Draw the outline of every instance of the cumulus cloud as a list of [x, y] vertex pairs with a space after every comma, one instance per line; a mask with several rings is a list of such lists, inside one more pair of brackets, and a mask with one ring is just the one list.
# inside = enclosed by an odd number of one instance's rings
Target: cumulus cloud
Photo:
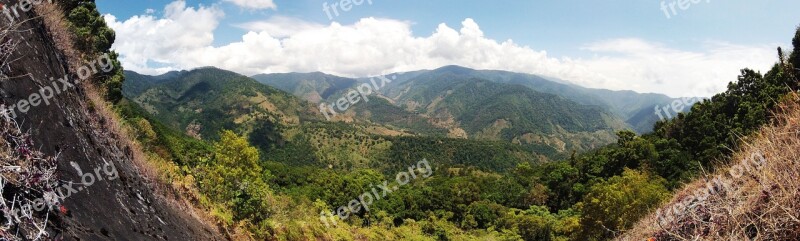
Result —
[[736, 80], [741, 68], [750, 68], [763, 71], [768, 70], [777, 60], [775, 49], [776, 45], [746, 46], [716, 41], [708, 41], [699, 43], [704, 51], [697, 52], [672, 49], [657, 43], [653, 43], [638, 39], [615, 39], [589, 44], [584, 49], [596, 53], [598, 57], [570, 61], [571, 64], [582, 66], [598, 77], [584, 76], [575, 76], [570, 79], [582, 85], [615, 89], [631, 89], [650, 92], [667, 93], [673, 96], [709, 96], [725, 90], [728, 82]]
[[149, 74], [164, 72], [187, 66], [178, 64], [185, 61], [181, 59], [186, 57], [183, 53], [201, 50], [211, 45], [214, 39], [213, 32], [217, 27], [224, 13], [216, 7], [207, 7], [201, 6], [197, 8], [187, 7], [183, 1], [175, 1], [165, 6], [163, 18], [158, 18], [152, 15], [146, 15], [134, 16], [120, 23], [113, 15], [105, 15], [104, 17], [109, 26], [114, 29], [117, 35], [113, 48], [121, 54], [120, 60], [126, 69]]
[[281, 16], [274, 16], [265, 21], [256, 21], [233, 25], [235, 26], [248, 31], [259, 32], [269, 32], [271, 36], [281, 38], [292, 36], [300, 32], [323, 28], [324, 26], [320, 24], [306, 21], [296, 18]]
[[232, 3], [236, 5], [244, 8], [256, 10], [271, 9], [276, 9], [277, 5], [272, 1], [274, 0], [223, 0], [223, 1]]
[[688, 51], [673, 49], [661, 44], [635, 38], [607, 40], [588, 44], [581, 49], [594, 56], [586, 58], [559, 58], [548, 56], [547, 52], [516, 44], [512, 40], [498, 41], [486, 37], [477, 23], [471, 19], [465, 19], [457, 29], [441, 23], [430, 36], [414, 36], [410, 22], [390, 19], [364, 18], [352, 25], [343, 25], [336, 22], [324, 25], [286, 17], [273, 17], [264, 21], [251, 22], [235, 25], [248, 31], [240, 40], [223, 46], [212, 46], [213, 34], [224, 14], [215, 7], [188, 7], [182, 2], [172, 2], [165, 9], [166, 14], [160, 19], [150, 15], [136, 16], [126, 20], [117, 20], [113, 15], [106, 15], [106, 20], [117, 32], [117, 41], [113, 47], [121, 54], [123, 64], [127, 69], [150, 74], [161, 73], [175, 69], [188, 69], [205, 66], [214, 66], [248, 75], [262, 73], [319, 71], [343, 76], [358, 77], [455, 65], [481, 69], [497, 69], [555, 77], [590, 87], [664, 93], [674, 96], [708, 96], [723, 89], [729, 81], [735, 80], [740, 68], [749, 67], [764, 70], [774, 62], [773, 46], [744, 46], [721, 42], [705, 42], [702, 51]]

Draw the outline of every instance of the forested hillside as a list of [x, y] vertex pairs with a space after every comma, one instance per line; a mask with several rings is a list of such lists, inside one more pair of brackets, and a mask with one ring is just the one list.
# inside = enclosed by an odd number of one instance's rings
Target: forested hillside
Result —
[[[285, 130], [281, 141], [262, 140], [271, 147], [240, 157], [255, 162], [261, 172], [252, 174], [253, 180], [269, 187], [266, 194], [240, 196], [241, 200], [217, 207], [231, 214], [219, 216], [231, 225], [245, 223], [241, 228], [260, 237], [278, 237], [337, 239], [355, 239], [362, 236], [395, 239], [421, 238], [425, 239], [606, 240], [622, 233], [669, 198], [671, 192], [719, 163], [724, 163], [741, 140], [775, 118], [772, 112], [781, 99], [798, 86], [789, 63], [798, 61], [795, 53], [783, 63], [779, 63], [765, 75], [745, 69], [737, 81], [731, 82], [727, 91], [695, 105], [690, 112], [656, 124], [654, 133], [639, 136], [631, 131], [618, 131], [616, 143], [582, 154], [574, 154], [557, 161], [542, 161], [518, 145], [503, 141], [493, 142], [410, 136], [377, 136], [366, 133], [369, 127], [337, 122], [314, 122]], [[439, 113], [445, 110], [455, 116], [473, 116], [492, 115], [492, 110], [516, 105], [532, 107], [537, 106], [524, 100], [558, 101], [560, 97], [544, 98], [544, 94], [517, 88], [493, 87], [494, 82], [448, 78], [453, 81], [441, 83], [449, 94], [437, 102], [450, 109], [410, 109], [418, 112]], [[318, 220], [320, 211], [332, 210], [369, 189], [369, 184], [392, 178], [394, 173], [422, 159], [430, 161], [434, 175], [402, 188], [370, 207], [370, 212], [362, 211], [330, 228]], [[210, 200], [228, 200], [218, 191], [230, 189], [204, 181], [227, 156], [219, 153], [232, 145], [243, 148], [259, 142], [232, 132], [223, 132], [221, 140], [201, 145], [206, 157], [198, 163], [176, 162], [175, 177], [190, 176], [197, 178], [199, 193]], [[155, 133], [148, 142], [180, 154], [194, 148], [187, 144], [196, 142], [168, 129], [153, 128]], [[432, 103], [437, 98], [436, 91], [405, 92], [404, 100]], [[555, 119], [549, 123], [560, 123], [564, 129], [595, 130], [603, 127], [579, 122], [559, 122]], [[506, 117], [522, 123], [533, 114], [520, 111], [518, 116]], [[131, 116], [154, 123], [160, 121], [142, 112]], [[241, 211], [242, 204], [266, 201], [274, 205], [259, 204]], [[216, 175], [236, 175], [220, 169]], [[508, 115], [516, 112], [498, 111], [495, 115]], [[470, 96], [472, 102], [456, 96]], [[535, 127], [543, 122], [530, 120]], [[590, 108], [578, 113], [592, 113]], [[573, 108], [589, 108], [574, 104]], [[603, 117], [588, 115], [586, 119]]]
[[[602, 89], [592, 89], [562, 82], [553, 81], [539, 76], [505, 71], [485, 70], [477, 70], [456, 66], [446, 66], [438, 69], [427, 71], [419, 71], [397, 74], [400, 78], [392, 83], [386, 88], [382, 89], [382, 93], [391, 98], [399, 100], [405, 99], [405, 93], [417, 89], [426, 89], [429, 85], [424, 83], [433, 80], [445, 80], [449, 78], [462, 79], [483, 79], [498, 83], [521, 85], [539, 92], [556, 95], [579, 104], [596, 106], [613, 114], [618, 118], [624, 121], [637, 132], [644, 133], [652, 131], [652, 126], [658, 119], [655, 115], [644, 118], [636, 118], [637, 113], [650, 111], [651, 115], [655, 106], [669, 106], [675, 99], [659, 94], [643, 94], [630, 91], [614, 91]], [[675, 115], [673, 110], [670, 115]], [[404, 103], [398, 102], [399, 106]]]
[[[357, 239], [361, 237], [383, 237], [387, 239], [478, 240], [606, 240], [622, 234], [668, 199], [673, 191], [726, 160], [744, 138], [776, 118], [771, 112], [797, 87], [797, 70], [790, 64], [798, 61], [796, 52], [800, 45], [796, 43], [795, 52], [764, 75], [743, 69], [739, 79], [730, 83], [728, 90], [693, 106], [691, 112], [680, 114], [674, 119], [657, 123], [653, 133], [641, 135], [628, 131], [617, 131], [615, 143], [581, 154], [550, 150], [558, 159], [551, 161], [540, 156], [548, 151], [535, 151], [507, 141], [479, 141], [407, 135], [372, 135], [368, 129], [376, 126], [350, 124], [343, 122], [314, 121], [281, 130], [281, 142], [274, 142], [274, 131], [250, 132], [235, 127], [234, 132], [222, 131], [220, 139], [194, 140], [185, 136], [182, 131], [164, 127], [146, 111], [124, 112], [139, 122], [149, 122], [153, 133], [141, 141], [152, 144], [153, 150], [166, 149], [173, 153], [201, 153], [199, 161], [181, 160], [180, 155], [163, 157], [175, 161], [168, 177], [197, 181], [197, 194], [223, 223], [259, 238], [282, 237], [289, 239]], [[447, 112], [455, 116], [470, 116], [466, 120], [482, 120], [482, 115], [503, 115], [519, 124], [529, 120], [534, 127], [543, 123], [524, 111], [504, 110], [508, 106], [533, 107], [558, 102], [561, 97], [543, 98], [550, 95], [482, 80], [449, 78], [439, 91], [404, 92], [403, 100], [425, 102], [434, 107], [441, 105], [448, 108], [409, 108], [422, 114]], [[370, 184], [392, 179], [397, 172], [423, 159], [429, 161], [434, 174], [393, 192], [380, 201], [329, 228], [320, 220], [319, 212], [333, 211], [369, 189]], [[548, 123], [557, 123], [565, 129], [596, 130], [603, 126], [586, 122], [561, 122], [554, 118]], [[236, 194], [219, 183], [246, 181], [262, 185], [258, 190], [240, 189]], [[237, 165], [225, 161], [232, 156], [238, 160], [248, 160], [248, 174], [243, 176], [221, 166]], [[574, 103], [572, 109], [588, 108], [576, 113], [599, 115], [585, 116], [586, 120], [597, 120], [601, 112]], [[128, 110], [139, 108], [131, 102]], [[493, 98], [500, 93], [509, 97]], [[231, 152], [231, 150], [253, 150], [245, 152]], [[457, 96], [471, 96], [468, 101]], [[447, 94], [435, 102], [440, 93]]]
[[[743, 68], [725, 91], [697, 102], [662, 95], [586, 88], [535, 75], [452, 66], [387, 75], [383, 86], [368, 78], [345, 78], [318, 72], [256, 75], [251, 77], [212, 66], [151, 76], [124, 70], [118, 54], [111, 49], [118, 35], [105, 24], [120, 23], [111, 15], [102, 16], [93, 0], [54, 0], [0, 4], [7, 14], [0, 18], [0, 72], [0, 241], [13, 240], [437, 240], [567, 241], [578, 240], [800, 240], [800, 194], [798, 186], [800, 134], [800, 27], [795, 28], [791, 49], [777, 48], [776, 61], [766, 73]], [[165, 9], [170, 16], [183, 8], [190, 12], [220, 14], [218, 6], [193, 8], [178, 0]], [[467, 23], [458, 34], [484, 38]], [[370, 95], [359, 93], [360, 102], [353, 101], [358, 86], [372, 87]], [[689, 107], [682, 111], [667, 107], [677, 100]], [[154, 9], [136, 21], [151, 21]], [[201, 15], [187, 15], [193, 21]]]
[[311, 105], [277, 89], [257, 83], [251, 79], [232, 72], [211, 68], [203, 68], [191, 71], [175, 72], [155, 77], [144, 76], [131, 72], [125, 72], [131, 77], [124, 85], [124, 95], [140, 104], [146, 110], [170, 127], [189, 132], [196, 136], [214, 139], [220, 130], [237, 128], [256, 129], [269, 125], [298, 125], [302, 119], [316, 118], [315, 110]]
[[[308, 103], [282, 91], [257, 83], [251, 79], [230, 72], [212, 68], [205, 68], [186, 72], [174, 72], [160, 76], [145, 76], [127, 72], [130, 77], [126, 82], [124, 94], [132, 99], [124, 104], [137, 116], [146, 117], [147, 121], [162, 123], [168, 128], [200, 140], [216, 141], [221, 130], [230, 130], [247, 137], [249, 142], [263, 151], [272, 154], [270, 160], [290, 164], [312, 165], [347, 170], [370, 168], [386, 171], [413, 157], [435, 157], [448, 165], [476, 166], [486, 170], [505, 170], [523, 162], [540, 162], [563, 158], [565, 154], [545, 145], [533, 145], [521, 146], [501, 141], [449, 139], [417, 116], [408, 114], [378, 98], [352, 109], [367, 108], [354, 113], [382, 118], [384, 125], [368, 122], [356, 122], [350, 123], [325, 121], [321, 114]], [[402, 116], [419, 121], [417, 126], [401, 117], [395, 116]], [[396, 127], [406, 125], [417, 127], [410, 130]], [[432, 130], [421, 134], [412, 130]]]

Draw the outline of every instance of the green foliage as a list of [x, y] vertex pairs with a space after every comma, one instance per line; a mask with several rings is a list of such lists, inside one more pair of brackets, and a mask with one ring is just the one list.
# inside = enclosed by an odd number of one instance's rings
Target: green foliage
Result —
[[213, 159], [208, 161], [201, 167], [198, 175], [201, 181], [199, 183], [200, 190], [207, 194], [213, 201], [224, 204], [234, 211], [234, 220], [250, 220], [257, 222], [266, 220], [270, 213], [269, 199], [272, 193], [264, 180], [269, 180], [271, 174], [267, 171], [263, 171], [259, 162], [259, 154], [257, 148], [251, 146], [246, 139], [230, 131], [223, 131], [220, 135], [220, 140], [214, 144], [214, 152]]
[[123, 99], [115, 105], [115, 109], [124, 120], [135, 129], [137, 138], [143, 145], [146, 151], [155, 152], [163, 158], [170, 160], [181, 166], [188, 167], [194, 167], [198, 165], [199, 159], [210, 158], [212, 147], [207, 143], [191, 138], [164, 125], [137, 105], [126, 99]]
[[78, 3], [72, 8], [67, 11], [67, 19], [71, 24], [74, 32], [79, 39], [76, 43], [79, 49], [84, 50], [88, 53], [95, 53], [99, 51], [110, 49], [115, 39], [115, 32], [107, 26], [102, 15], [98, 12], [94, 1], [81, 0], [79, 1], [72, 1]]
[[122, 98], [122, 86], [125, 78], [121, 64], [118, 60], [118, 54], [110, 50], [115, 40], [116, 36], [115, 32], [111, 28], [107, 26], [103, 17], [99, 12], [93, 0], [61, 0], [60, 3], [65, 13], [67, 22], [69, 22], [71, 31], [75, 36], [74, 46], [90, 61], [94, 60], [99, 56], [107, 53], [113, 66], [113, 70], [107, 73], [100, 72], [93, 79], [94, 82], [99, 84], [105, 91], [106, 99], [114, 103], [119, 102]]
[[[118, 108], [135, 130], [147, 149], [159, 152], [181, 166], [185, 174], [193, 174], [217, 216], [229, 223], [246, 223], [249, 230], [262, 239], [293, 240], [329, 239], [338, 240], [368, 239], [441, 240], [605, 240], [628, 228], [668, 198], [670, 189], [695, 176], [701, 165], [708, 166], [722, 160], [735, 149], [740, 137], [746, 136], [771, 121], [777, 102], [798, 85], [784, 66], [778, 65], [764, 75], [744, 69], [738, 80], [729, 84], [727, 91], [694, 106], [690, 112], [657, 124], [654, 133], [640, 136], [630, 131], [618, 131], [616, 142], [586, 153], [568, 155], [552, 148], [508, 143], [508, 138], [530, 130], [546, 132], [561, 129], [576, 131], [613, 130], [611, 122], [593, 120], [606, 115], [589, 107], [578, 106], [584, 113], [556, 110], [533, 103], [563, 104], [561, 100], [539, 100], [550, 95], [504, 87], [483, 80], [460, 81], [456, 78], [430, 82], [427, 90], [409, 92], [408, 99], [431, 104], [443, 92], [453, 91], [441, 100], [448, 108], [434, 109], [430, 114], [449, 113], [464, 120], [470, 132], [478, 132], [501, 116], [516, 124], [499, 132], [505, 141], [464, 140], [444, 138], [436, 135], [391, 137], [369, 134], [366, 125], [320, 122], [304, 103], [285, 93], [260, 85], [245, 77], [213, 69], [173, 73], [158, 77], [132, 76], [143, 81], [131, 85], [130, 96], [145, 109], [123, 100]], [[331, 210], [350, 201], [384, 181], [392, 182], [394, 175], [425, 157], [433, 164], [434, 175], [407, 185], [374, 202], [368, 211], [359, 212], [328, 229], [319, 220], [319, 212]], [[201, 134], [214, 143], [188, 138], [181, 132], [193, 121], [203, 126]], [[538, 119], [529, 115], [539, 111], [569, 115]], [[797, 60], [797, 40], [789, 62]], [[559, 157], [562, 161], [548, 161], [541, 156]], [[275, 106], [260, 106], [264, 99]], [[400, 111], [382, 116], [402, 116]]]
[[581, 221], [582, 228], [581, 239], [586, 240], [605, 240], [630, 227], [661, 204], [669, 196], [669, 192], [665, 187], [665, 179], [630, 169], [626, 169], [621, 176], [616, 176], [592, 186], [579, 206], [582, 214]]
[[794, 51], [790, 54], [790, 58], [789, 61], [792, 65], [793, 68], [800, 68], [800, 51], [797, 50], [800, 50], [800, 27], [798, 27], [794, 37], [792, 41], [792, 44], [794, 48]]
[[124, 95], [138, 104], [163, 123], [177, 130], [197, 129], [197, 134], [204, 139], [215, 140], [219, 132], [226, 129], [248, 134], [252, 132], [257, 133], [249, 136], [260, 149], [267, 150], [274, 145], [279, 145], [282, 140], [277, 132], [287, 124], [313, 118], [309, 104], [301, 101], [286, 93], [264, 85], [244, 76], [228, 71], [211, 68], [204, 68], [191, 71], [172, 72], [159, 76], [147, 76], [126, 72], [130, 79], [124, 83]]
[[483, 229], [487, 228], [491, 226], [495, 226], [495, 222], [501, 218], [505, 213], [507, 208], [501, 205], [487, 201], [477, 201], [471, 203], [467, 208], [464, 220], [463, 227], [472, 229], [476, 228]]

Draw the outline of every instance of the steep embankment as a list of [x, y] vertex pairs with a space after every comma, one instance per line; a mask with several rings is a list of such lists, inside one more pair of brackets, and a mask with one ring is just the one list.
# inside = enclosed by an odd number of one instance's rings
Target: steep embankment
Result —
[[793, 102], [784, 105], [775, 125], [762, 129], [751, 142], [744, 144], [739, 152], [733, 155], [729, 167], [704, 177], [688, 185], [676, 194], [670, 202], [629, 230], [620, 240], [644, 240], [651, 238], [658, 240], [799, 240], [800, 236], [800, 176], [800, 105], [795, 94]]
[[[18, 31], [8, 31], [8, 22], [0, 22], [3, 27], [3, 43], [13, 43], [10, 54], [3, 61], [2, 73], [4, 77], [0, 84], [1, 102], [16, 114], [15, 121], [20, 124], [21, 130], [30, 132], [31, 149], [40, 150], [45, 156], [54, 157], [57, 162], [57, 171], [54, 180], [59, 179], [56, 193], [64, 194], [64, 198], [49, 211], [42, 211], [32, 214], [37, 217], [44, 217], [46, 234], [41, 234], [43, 239], [86, 240], [217, 240], [221, 239], [212, 228], [201, 223], [187, 211], [171, 206], [168, 201], [153, 193], [154, 183], [142, 176], [142, 166], [135, 159], [135, 151], [125, 141], [125, 137], [120, 135], [112, 118], [103, 113], [100, 100], [88, 82], [79, 82], [78, 67], [86, 66], [94, 72], [101, 71], [108, 61], [87, 63], [74, 57], [82, 55], [69, 48], [59, 10], [44, 1], [29, 12], [20, 11]], [[15, 195], [15, 188], [5, 186], [3, 196], [8, 197]], [[2, 236], [12, 239], [17, 227], [13, 226]], [[45, 101], [47, 90], [55, 92]], [[13, 210], [3, 210], [5, 223], [9, 211]], [[57, 81], [50, 78], [63, 79], [66, 75], [67, 81]]]

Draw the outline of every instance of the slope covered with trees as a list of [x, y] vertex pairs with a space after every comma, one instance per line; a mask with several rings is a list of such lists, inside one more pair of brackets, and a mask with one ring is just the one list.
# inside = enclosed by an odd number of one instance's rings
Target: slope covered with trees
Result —
[[[410, 73], [394, 81], [383, 93], [390, 100], [373, 102], [365, 109], [379, 118], [364, 122], [323, 122], [316, 107], [276, 88], [266, 86], [246, 77], [212, 67], [154, 77], [130, 73], [122, 88], [125, 98], [115, 99], [114, 110], [142, 150], [148, 165], [155, 169], [157, 179], [168, 191], [197, 207], [232, 240], [607, 240], [629, 232], [640, 218], [646, 217], [686, 183], [728, 161], [743, 139], [779, 118], [773, 114], [781, 103], [793, 103], [800, 60], [800, 28], [793, 41], [794, 51], [786, 57], [782, 52], [778, 63], [765, 74], [746, 69], [724, 92], [693, 106], [691, 111], [655, 125], [654, 132], [642, 135], [621, 130], [623, 117], [640, 120], [643, 110], [668, 99], [617, 92], [594, 92], [525, 75], [451, 67]], [[429, 161], [431, 175], [394, 189], [380, 190], [386, 194], [366, 208], [350, 213], [348, 218], [321, 219], [320, 214], [335, 212], [385, 182], [394, 182], [400, 172], [412, 172], [421, 160]], [[353, 81], [316, 73], [326, 81], [295, 85], [291, 76], [280, 76], [291, 83], [266, 81], [295, 94], [317, 93], [321, 100], [335, 98]], [[578, 138], [575, 143], [598, 143], [598, 139], [566, 134], [602, 132], [611, 144], [599, 147], [555, 142]], [[436, 129], [452, 130], [456, 126], [475, 139], [445, 138]], [[677, 239], [678, 234], [653, 232], [637, 238]], [[777, 191], [753, 189], [761, 204]], [[755, 213], [783, 215], [757, 206], [745, 206]], [[705, 231], [690, 225], [677, 227], [688, 234]], [[736, 227], [745, 236], [753, 233], [750, 224]], [[401, 129], [420, 130], [431, 128], [426, 136]], [[406, 116], [410, 121], [400, 125], [393, 116]], [[755, 229], [764, 237], [794, 237], [763, 234], [767, 229]], [[785, 120], [785, 131], [793, 132], [793, 122]], [[750, 186], [758, 186], [760, 179], [752, 177]], [[543, 139], [545, 135], [560, 135], [553, 139]], [[421, 125], [421, 116], [432, 126]]]
[[[542, 161], [528, 149], [502, 141], [495, 142], [414, 136], [387, 136], [368, 134], [367, 127], [339, 122], [311, 122], [282, 130], [283, 145], [257, 148], [256, 156], [251, 146], [258, 143], [244, 131], [222, 132], [220, 139], [200, 140], [188, 138], [181, 131], [159, 124], [159, 120], [130, 102], [125, 112], [145, 130], [148, 122], [153, 134], [139, 136], [143, 143], [152, 143], [150, 148], [167, 160], [169, 177], [187, 184], [186, 188], [227, 227], [256, 239], [321, 239], [325, 240], [371, 238], [437, 240], [606, 240], [625, 233], [640, 219], [647, 216], [685, 183], [725, 162], [741, 140], [776, 118], [772, 113], [797, 87], [797, 70], [790, 63], [797, 62], [798, 43], [790, 57], [777, 63], [773, 69], [763, 75], [750, 70], [743, 70], [739, 79], [731, 83], [727, 91], [695, 105], [690, 112], [678, 115], [675, 119], [657, 123], [654, 133], [641, 135], [628, 131], [618, 131], [616, 142], [589, 152], [571, 155], [553, 151], [560, 161]], [[391, 181], [398, 172], [423, 158], [431, 162], [433, 175], [392, 192], [379, 201], [330, 227], [320, 220], [320, 212], [333, 211], [385, 180]], [[450, 95], [472, 94], [476, 100], [504, 91], [526, 95], [529, 100], [541, 94], [493, 86], [493, 82], [466, 81], [456, 82]], [[463, 106], [448, 111], [462, 115], [472, 113], [469, 106], [485, 104], [462, 101], [447, 106]], [[508, 99], [498, 98], [495, 107], [512, 105], [524, 97]], [[410, 99], [428, 96], [425, 92], [409, 93]], [[228, 170], [222, 166], [245, 165], [249, 168]], [[260, 188], [238, 185], [224, 187], [232, 183], [252, 183]], [[516, 118], [512, 110], [497, 113]], [[592, 128], [590, 124], [574, 128]], [[478, 85], [493, 87], [481, 90]]]
[[[309, 117], [296, 126], [287, 125], [255, 131], [235, 126], [232, 133], [218, 128], [221, 137], [199, 140], [186, 137], [182, 129], [160, 124], [161, 118], [133, 102], [124, 102], [119, 108], [143, 134], [138, 138], [165, 162], [164, 175], [175, 180], [218, 220], [241, 235], [256, 239], [300, 240], [304, 239], [345, 240], [367, 238], [439, 240], [607, 240], [628, 232], [638, 220], [649, 215], [685, 183], [727, 161], [729, 157], [750, 134], [777, 118], [771, 113], [797, 89], [797, 53], [800, 46], [795, 39], [795, 50], [764, 74], [745, 69], [737, 80], [730, 83], [728, 90], [693, 106], [690, 112], [679, 115], [674, 119], [657, 123], [653, 133], [642, 135], [629, 131], [617, 131], [615, 143], [584, 153], [570, 153], [542, 147], [537, 149], [504, 141], [468, 140], [426, 136], [376, 135], [367, 130], [376, 126], [319, 121]], [[462, 120], [466, 130], [492, 134], [478, 127], [490, 120], [483, 115], [503, 116], [516, 123], [528, 122], [534, 127], [550, 130], [544, 123], [557, 123], [559, 128], [575, 130], [599, 130], [605, 122], [594, 122], [604, 113], [576, 103], [567, 104], [546, 94], [479, 79], [437, 78], [432, 87], [404, 92], [400, 99], [426, 103], [410, 110], [434, 114], [446, 113]], [[369, 211], [360, 210], [330, 227], [320, 220], [320, 212], [333, 211], [385, 180], [392, 181], [397, 173], [422, 159], [430, 161], [434, 174], [395, 191], [371, 205]], [[559, 114], [580, 113], [587, 122], [568, 122], [575, 120], [535, 119], [528, 112], [515, 110], [512, 106], [532, 108], [548, 101], [580, 111]], [[229, 170], [223, 166], [247, 164], [247, 168]], [[175, 94], [171, 100], [197, 95]], [[405, 82], [424, 77], [424, 73], [418, 73]], [[223, 186], [238, 183], [252, 183], [256, 188], [246, 185]], [[187, 84], [180, 93], [191, 93]], [[498, 131], [498, 137], [508, 132]], [[555, 157], [555, 162], [543, 156]]]

